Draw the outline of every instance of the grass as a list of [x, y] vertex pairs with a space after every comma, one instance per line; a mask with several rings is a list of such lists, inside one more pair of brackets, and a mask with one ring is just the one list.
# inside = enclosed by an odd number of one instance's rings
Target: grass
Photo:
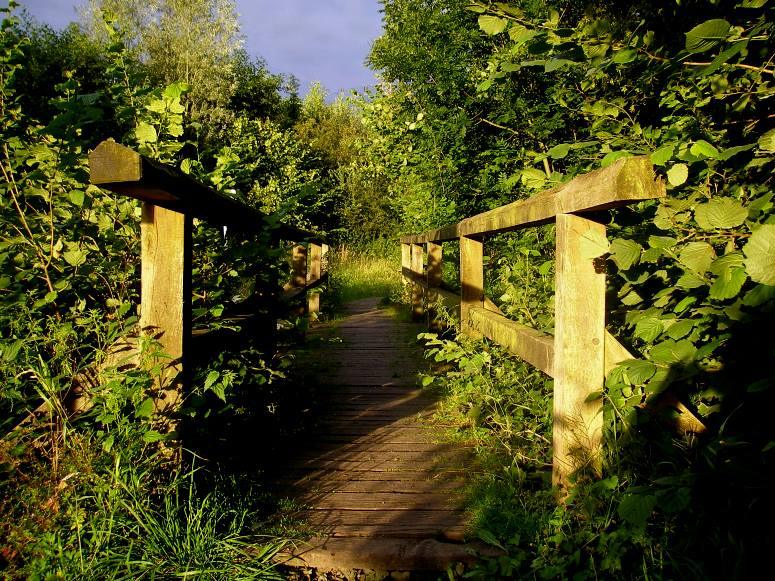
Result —
[[401, 270], [400, 247], [398, 241], [387, 239], [379, 239], [366, 244], [361, 244], [356, 246], [344, 244], [332, 249], [329, 254], [329, 268], [334, 299], [337, 303], [342, 304], [367, 297], [382, 297], [389, 300], [399, 295], [401, 291]]

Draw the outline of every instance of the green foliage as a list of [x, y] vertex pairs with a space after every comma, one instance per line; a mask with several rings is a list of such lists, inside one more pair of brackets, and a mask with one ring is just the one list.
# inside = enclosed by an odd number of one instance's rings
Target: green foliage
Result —
[[155, 83], [165, 85], [181, 81], [191, 88], [186, 102], [187, 110], [192, 120], [199, 123], [202, 131], [208, 137], [221, 134], [232, 119], [228, 105], [236, 89], [235, 64], [242, 41], [234, 3], [230, 0], [157, 0], [150, 2], [131, 0], [91, 0], [83, 13], [85, 28], [96, 41], [106, 41], [103, 23], [105, 17], [114, 18], [124, 37]]
[[[107, 44], [98, 49], [72, 30], [62, 35], [19, 24], [12, 16], [13, 2], [4, 15], [0, 49], [0, 190], [0, 359], [0, 406], [4, 435], [43, 401], [50, 410], [50, 422], [32, 421], [0, 444], [4, 565], [11, 577], [112, 577], [197, 575], [205, 578], [276, 577], [270, 560], [283, 543], [257, 535], [245, 516], [263, 508], [236, 504], [235, 495], [212, 485], [195, 487], [192, 478], [171, 474], [180, 433], [172, 428], [209, 417], [230, 418], [270, 404], [288, 361], [272, 361], [265, 344], [249, 344], [203, 367], [204, 380], [173, 419], [155, 408], [163, 364], [169, 357], [143, 335], [138, 367], [93, 371], [121, 337], [135, 333], [139, 278], [139, 205], [133, 200], [108, 194], [89, 184], [87, 152], [108, 135], [158, 161], [180, 166], [226, 192], [252, 204], [292, 212], [300, 206], [316, 170], [292, 135], [270, 122], [244, 117], [230, 138], [199, 152], [196, 125], [189, 123], [192, 85], [178, 81], [154, 87], [112, 23], [102, 23]], [[256, 237], [232, 232], [197, 223], [194, 233], [194, 324], [215, 328], [226, 310], [276, 287], [287, 274], [278, 249], [270, 249], [271, 228], [280, 218], [272, 215]], [[73, 66], [46, 101], [25, 93], [61, 62]], [[63, 51], [82, 42], [89, 54], [66, 59]], [[72, 412], [84, 404], [88, 411], [73, 417]], [[234, 152], [246, 157], [237, 165]], [[297, 220], [308, 226], [309, 214]], [[93, 66], [101, 73], [89, 78]]]
[[[389, 84], [380, 89], [366, 118], [375, 134], [372, 149], [399, 201], [402, 232], [415, 232], [519, 199], [630, 155], [649, 155], [667, 186], [667, 198], [619, 210], [606, 217], [610, 241], [584, 240], [584, 254], [607, 258], [609, 327], [641, 360], [625, 362], [608, 376], [604, 390], [608, 472], [619, 480], [614, 491], [578, 492], [600, 498], [600, 505], [584, 512], [580, 504], [551, 517], [528, 490], [511, 491], [523, 505], [497, 508], [543, 524], [555, 519], [574, 524], [555, 540], [529, 529], [508, 549], [513, 561], [493, 565], [500, 575], [585, 576], [602, 572], [616, 577], [739, 574], [764, 554], [765, 538], [725, 520], [712, 499], [729, 498], [724, 507], [763, 524], [775, 511], [769, 497], [759, 494], [775, 482], [771, 459], [759, 455], [775, 437], [761, 407], [772, 405], [772, 390], [756, 391], [771, 374], [764, 362], [773, 358], [772, 341], [756, 341], [772, 323], [772, 125], [767, 113], [772, 96], [772, 20], [765, 3], [713, 2], [470, 2], [466, 10], [458, 3], [394, 0], [385, 2], [386, 32], [375, 45], [370, 60]], [[528, 230], [488, 240], [486, 290], [509, 316], [537, 328], [552, 329], [551, 241]], [[685, 402], [709, 428], [700, 441], [671, 441], [662, 426], [665, 414], [644, 412], [664, 393]], [[481, 525], [506, 547], [515, 529], [486, 524]], [[492, 375], [519, 381], [504, 371], [511, 364], [494, 357]], [[467, 391], [467, 382], [453, 373], [447, 380], [454, 394]], [[491, 426], [486, 448], [501, 448], [501, 429]], [[550, 555], [557, 557], [525, 569], [530, 554]], [[502, 398], [500, 406], [522, 403], [522, 394]], [[506, 445], [503, 462], [513, 462], [513, 449]], [[526, 550], [525, 533], [537, 549]]]
[[384, 299], [394, 299], [400, 296], [401, 292], [400, 270], [401, 268], [399, 243], [391, 239], [375, 239], [350, 245], [344, 244], [333, 248], [329, 253], [330, 286], [329, 293], [335, 301], [343, 304], [354, 300], [371, 297], [380, 297]]

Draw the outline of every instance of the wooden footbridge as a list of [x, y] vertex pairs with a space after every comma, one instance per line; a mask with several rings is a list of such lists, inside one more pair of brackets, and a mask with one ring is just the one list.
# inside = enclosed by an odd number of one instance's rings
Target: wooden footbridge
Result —
[[[411, 290], [413, 319], [426, 320], [440, 300], [458, 312], [462, 331], [497, 342], [554, 378], [553, 482], [559, 491], [569, 486], [571, 474], [579, 470], [598, 471], [602, 435], [601, 390], [607, 370], [632, 357], [606, 329], [604, 256], [609, 249], [600, 211], [664, 196], [664, 188], [646, 157], [624, 159], [558, 187], [446, 227], [402, 238], [404, 282]], [[395, 317], [372, 299], [349, 304], [342, 320], [313, 327], [311, 334], [336, 333], [342, 342], [321, 342], [326, 367], [319, 377], [327, 404], [324, 420], [296, 454], [289, 455], [275, 481], [277, 489], [307, 506], [306, 516], [317, 535], [288, 556], [294, 564], [326, 568], [362, 568], [386, 570], [442, 570], [452, 563], [471, 559], [462, 489], [474, 465], [466, 446], [445, 444], [434, 416], [435, 400], [417, 387], [417, 373], [422, 367], [421, 350], [414, 339], [421, 326]], [[154, 334], [172, 357], [169, 374], [185, 379], [190, 336], [192, 217], [247, 231], [271, 230], [270, 243], [293, 242], [290, 279], [282, 294], [286, 299], [303, 296], [326, 279], [321, 265], [326, 246], [318, 235], [283, 226], [269, 227], [266, 217], [194, 181], [177, 170], [159, 164], [111, 141], [102, 143], [90, 156], [92, 182], [106, 189], [143, 200], [141, 328]], [[487, 236], [556, 221], [556, 327], [553, 337], [507, 319], [484, 294], [484, 241]], [[441, 269], [444, 242], [460, 244], [460, 293], [443, 289]], [[180, 400], [180, 383], [159, 394], [159, 410]], [[316, 293], [307, 295], [306, 310], [314, 314], [319, 306]]]

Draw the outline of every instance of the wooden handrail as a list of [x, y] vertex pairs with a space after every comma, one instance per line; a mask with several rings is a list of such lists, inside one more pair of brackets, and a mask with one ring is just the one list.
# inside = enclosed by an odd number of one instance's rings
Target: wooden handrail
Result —
[[[280, 240], [294, 241], [293, 278], [284, 288], [288, 293], [286, 299], [303, 295], [326, 280], [321, 268], [321, 260], [326, 248], [320, 235], [283, 224], [272, 224], [272, 218], [238, 201], [216, 192], [175, 168], [159, 163], [109, 139], [99, 144], [89, 155], [90, 181], [104, 189], [142, 201], [141, 240], [141, 285], [140, 330], [157, 338], [169, 360], [164, 363], [165, 373], [158, 383], [157, 410], [174, 409], [180, 402], [187, 371], [192, 334], [191, 323], [191, 292], [192, 230], [194, 217], [219, 225], [228, 225], [244, 231], [259, 232], [269, 230], [273, 244]], [[308, 297], [304, 310], [311, 314], [318, 313], [319, 296]], [[278, 284], [277, 299], [282, 299]]]
[[618, 160], [610, 166], [577, 177], [563, 185], [539, 193], [526, 200], [517, 201], [463, 220], [455, 224], [448, 225], [419, 234], [403, 236], [401, 242], [407, 244], [418, 244], [449, 241], [464, 237], [474, 238], [552, 222], [560, 214], [591, 212], [614, 208], [644, 200], [665, 197], [665, 187], [663, 181], [654, 179], [653, 167], [648, 157], [640, 156]]
[[[459, 308], [461, 330], [470, 336], [488, 338], [554, 378], [553, 429], [553, 483], [561, 489], [568, 487], [573, 474], [583, 468], [599, 473], [601, 465], [602, 423], [602, 400], [594, 396], [602, 390], [606, 374], [617, 364], [633, 356], [605, 329], [605, 273], [598, 259], [605, 253], [606, 243], [605, 225], [581, 215], [665, 196], [665, 185], [655, 174], [650, 160], [644, 156], [619, 160], [610, 166], [575, 178], [563, 185], [542, 192], [528, 199], [515, 202], [437, 229], [402, 237], [402, 273], [405, 284], [412, 286], [412, 313], [419, 319], [437, 299]], [[556, 255], [555, 334], [551, 335], [508, 319], [484, 294], [484, 237], [552, 222], [557, 222]], [[460, 295], [454, 295], [441, 287], [442, 242], [460, 240]], [[427, 245], [428, 267], [423, 264], [423, 245]]]
[[[170, 210], [204, 220], [210, 223], [257, 231], [269, 228], [267, 215], [239, 201], [224, 195], [204, 185], [178, 169], [157, 162], [111, 140], [102, 141], [89, 155], [90, 182], [112, 192], [130, 197]], [[272, 228], [275, 237], [298, 242], [306, 241], [323, 243], [319, 234], [279, 223]]]

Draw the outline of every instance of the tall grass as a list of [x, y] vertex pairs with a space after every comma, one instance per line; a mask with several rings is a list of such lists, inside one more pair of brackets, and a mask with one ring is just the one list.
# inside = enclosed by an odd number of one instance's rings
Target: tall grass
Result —
[[397, 240], [385, 239], [378, 239], [370, 242], [353, 245], [343, 244], [329, 251], [329, 266], [331, 290], [337, 302], [344, 303], [363, 298], [374, 297], [389, 299], [399, 296], [401, 291], [401, 268], [400, 245]]

